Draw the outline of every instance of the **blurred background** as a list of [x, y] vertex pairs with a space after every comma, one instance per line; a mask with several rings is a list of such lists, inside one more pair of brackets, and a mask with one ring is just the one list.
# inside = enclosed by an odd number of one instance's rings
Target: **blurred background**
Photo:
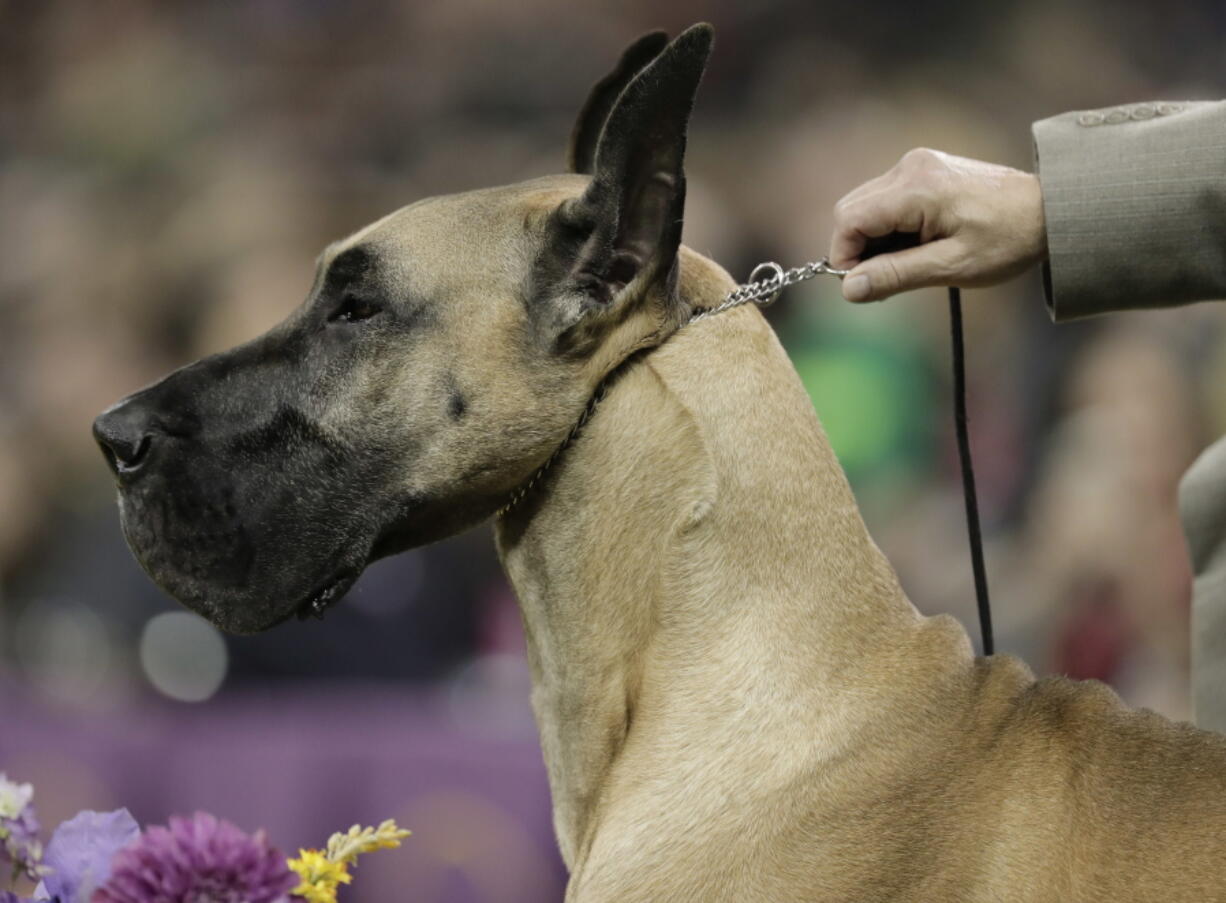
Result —
[[[717, 26], [717, 48], [692, 120], [685, 241], [744, 277], [763, 258], [794, 266], [825, 253], [833, 202], [919, 144], [1030, 169], [1030, 122], [1062, 111], [1143, 100], [1220, 97], [1226, 62], [1226, 7], [1210, 0], [1177, 3], [936, 0], [564, 3], [559, 0], [416, 2], [309, 0], [67, 2], [0, 0], [0, 761], [0, 771], [34, 784], [48, 826], [79, 809], [128, 805], [142, 823], [203, 807], [251, 829], [263, 825], [284, 849], [321, 844], [332, 830], [393, 816], [416, 833], [400, 851], [371, 858], [344, 900], [533, 901], [560, 899], [563, 882], [531, 711], [518, 610], [495, 560], [489, 528], [376, 564], [324, 624], [293, 622], [258, 638], [225, 637], [160, 594], [133, 563], [119, 532], [112, 483], [88, 430], [98, 411], [170, 369], [253, 336], [283, 318], [306, 295], [320, 248], [381, 215], [422, 196], [521, 180], [561, 169], [566, 137], [587, 89], [640, 32], [707, 19]], [[1213, 304], [1052, 326], [1034, 276], [966, 297], [971, 417], [999, 649], [1021, 655], [1036, 671], [1107, 680], [1131, 703], [1187, 719], [1189, 572], [1174, 500], [1179, 474], [1226, 425], [1226, 309]], [[840, 302], [834, 279], [791, 288], [771, 313], [853, 482], [870, 527], [923, 612], [953, 612], [978, 636], [951, 422], [947, 311], [941, 291], [858, 308]]]

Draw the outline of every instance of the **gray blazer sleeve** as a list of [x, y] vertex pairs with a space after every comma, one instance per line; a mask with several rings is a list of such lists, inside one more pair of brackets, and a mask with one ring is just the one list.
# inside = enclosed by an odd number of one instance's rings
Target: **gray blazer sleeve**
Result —
[[1043, 270], [1050, 314], [1058, 321], [1125, 309], [1161, 307], [1226, 296], [1226, 102], [1154, 102], [1093, 111], [1071, 112], [1037, 122], [1032, 128], [1047, 227], [1049, 259]]

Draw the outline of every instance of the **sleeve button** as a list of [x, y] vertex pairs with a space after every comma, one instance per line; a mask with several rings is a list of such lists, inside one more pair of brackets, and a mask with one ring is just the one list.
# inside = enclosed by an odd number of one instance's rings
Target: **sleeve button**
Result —
[[1130, 117], [1134, 120], [1145, 120], [1154, 117], [1156, 111], [1152, 105], [1146, 104], [1142, 104], [1133, 107], [1130, 112]]
[[1129, 120], [1129, 115], [1125, 110], [1116, 108], [1105, 115], [1104, 121], [1108, 124], [1117, 124]]
[[1078, 123], [1083, 126], [1090, 127], [1103, 124], [1104, 118], [1102, 114], [1097, 112], [1084, 112], [1078, 116]]

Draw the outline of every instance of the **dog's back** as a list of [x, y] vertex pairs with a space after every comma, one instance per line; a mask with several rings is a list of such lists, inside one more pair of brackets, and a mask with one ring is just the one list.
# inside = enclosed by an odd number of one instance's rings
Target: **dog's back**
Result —
[[966, 740], [983, 762], [979, 779], [985, 807], [975, 820], [983, 830], [982, 867], [994, 876], [993, 885], [1004, 890], [1027, 874], [1048, 886], [1050, 893], [1034, 899], [1093, 901], [1150, 900], [1191, 901], [1226, 900], [1226, 737], [1167, 720], [1151, 712], [1128, 710], [1110, 688], [1098, 682], [1051, 677], [1035, 681], [1025, 666], [1008, 656], [977, 663], [977, 668], [992, 675], [982, 682], [975, 731]]

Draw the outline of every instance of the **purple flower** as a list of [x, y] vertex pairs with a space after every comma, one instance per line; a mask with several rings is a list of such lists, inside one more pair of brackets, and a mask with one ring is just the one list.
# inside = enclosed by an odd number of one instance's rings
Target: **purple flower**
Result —
[[117, 853], [109, 880], [93, 894], [91, 903], [285, 903], [299, 879], [288, 868], [285, 857], [267, 842], [262, 830], [250, 836], [228, 822], [198, 811], [191, 819], [171, 817], [168, 828], [158, 826], [147, 829], [138, 841]]
[[33, 789], [30, 784], [17, 784], [9, 780], [0, 772], [0, 865], [11, 864], [13, 874], [26, 876], [32, 880], [38, 880], [41, 874], [39, 866], [43, 850], [38, 839], [39, 826], [32, 803]]
[[61, 903], [89, 903], [95, 889], [107, 881], [117, 852], [130, 844], [140, 835], [139, 827], [126, 808], [107, 813], [84, 811], [59, 826], [53, 834], [43, 860], [50, 871], [36, 890], [34, 900], [50, 899]]
[[23, 874], [32, 880], [38, 880], [41, 874], [39, 864], [42, 857], [42, 848], [38, 838], [40, 826], [32, 807], [27, 807], [17, 818], [0, 820], [0, 862], [11, 862], [14, 874]]

